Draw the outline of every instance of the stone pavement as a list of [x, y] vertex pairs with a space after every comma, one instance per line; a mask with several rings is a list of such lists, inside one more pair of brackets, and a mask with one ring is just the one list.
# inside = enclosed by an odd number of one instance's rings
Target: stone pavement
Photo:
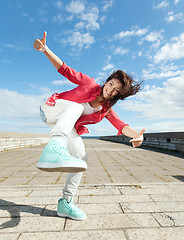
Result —
[[181, 155], [161, 152], [140, 148], [133, 148], [127, 145], [92, 139], [84, 140], [89, 157], [88, 164], [88, 170], [84, 173], [79, 190], [74, 200], [77, 205], [86, 212], [88, 218], [84, 221], [75, 221], [68, 219], [57, 217], [56, 213], [57, 201], [61, 196], [62, 190], [66, 177], [66, 173], [52, 173], [42, 172], [35, 168], [38, 159], [44, 146], [38, 146], [0, 152], [0, 240], [22, 240], [73, 239], [78, 240], [89, 239], [148, 240], [184, 240], [184, 160]]

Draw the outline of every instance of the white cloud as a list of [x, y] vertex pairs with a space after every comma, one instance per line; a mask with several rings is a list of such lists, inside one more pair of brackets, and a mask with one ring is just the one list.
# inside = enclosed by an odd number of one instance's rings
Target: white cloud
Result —
[[114, 0], [110, 0], [108, 1], [104, 1], [104, 5], [102, 9], [102, 13], [104, 11], [106, 11], [110, 8], [111, 8], [114, 2]]
[[167, 120], [163, 121], [156, 121], [149, 123], [151, 122], [146, 122], [148, 123], [144, 124], [144, 128], [146, 129], [146, 133], [151, 132], [153, 133], [160, 132], [158, 133], [163, 132], [180, 132], [184, 131], [184, 121], [180, 121], [174, 120], [176, 121], [170, 120]]
[[103, 81], [104, 82], [107, 78], [109, 74], [106, 73], [108, 72], [100, 72], [97, 74], [97, 78], [96, 76], [95, 80], [97, 83], [101, 83]]
[[127, 31], [122, 31], [117, 34], [114, 35], [114, 39], [116, 40], [120, 40], [127, 37], [137, 36], [141, 37], [139, 36], [145, 35], [148, 31], [148, 29], [146, 28], [142, 29]]
[[99, 20], [103, 25], [105, 21], [105, 19], [108, 18], [104, 15], [102, 16], [101, 17]]
[[105, 66], [105, 68], [104, 66], [102, 70], [105, 71], [112, 69], [114, 69], [114, 65], [113, 64], [109, 64]]
[[154, 9], [164, 9], [168, 7], [169, 5], [168, 1], [166, 0], [163, 1], [158, 4], [159, 5], [154, 6]]
[[162, 32], [164, 32], [164, 30], [159, 30], [161, 31], [153, 31], [149, 33], [139, 41], [139, 44], [142, 44], [144, 40], [145, 41], [152, 42], [152, 43], [155, 42], [159, 42], [162, 38], [163, 40]]
[[26, 19], [28, 19], [28, 20], [31, 24], [34, 20], [34, 18], [29, 16], [26, 12], [22, 12], [22, 17]]
[[23, 133], [38, 133], [49, 134], [49, 128], [46, 124], [42, 122], [38, 113], [38, 118], [36, 119], [32, 119], [26, 120], [28, 119], [9, 120], [0, 120], [0, 131], [16, 132]]
[[[117, 131], [108, 120], [104, 119], [102, 121], [94, 125], [88, 125], [87, 127], [89, 131], [89, 136], [99, 136], [112, 135], [116, 135], [117, 133]], [[108, 132], [107, 130], [108, 128]]]
[[4, 45], [6, 47], [12, 49], [16, 51], [19, 51], [26, 50], [26, 46], [25, 48], [22, 43], [20, 46], [20, 44], [16, 44], [8, 43]]
[[157, 49], [160, 45], [162, 38], [163, 40], [162, 32], [165, 30], [159, 30], [161, 31], [156, 32], [158, 31], [153, 31], [149, 33], [138, 42], [138, 44], [142, 45], [144, 41], [145, 41], [153, 43], [151, 47], [150, 48], [150, 49], [154, 48], [152, 49]]
[[87, 29], [90, 29], [95, 30], [100, 29], [100, 25], [97, 23], [99, 12], [98, 8], [95, 6], [91, 8], [87, 11], [83, 13], [80, 17], [81, 20], [85, 22], [85, 25]]
[[113, 63], [110, 63], [110, 61], [112, 57], [109, 54], [107, 57], [106, 55], [105, 63], [104, 67], [103, 67], [101, 72], [98, 73], [96, 79], [95, 77], [96, 82], [100, 83], [101, 82], [105, 82], [105, 81], [109, 76], [111, 74], [115, 67]]
[[52, 85], [56, 86], [61, 85], [73, 85], [73, 83], [67, 80], [54, 80], [56, 81], [52, 81]]
[[89, 48], [94, 42], [95, 44], [95, 39], [91, 32], [95, 30], [100, 29], [100, 26], [98, 22], [99, 12], [99, 11], [98, 7], [94, 4], [89, 4], [87, 8], [85, 8], [85, 3], [86, 2], [77, 0], [78, 1], [71, 1], [66, 7], [67, 12], [71, 13], [72, 15], [67, 16], [66, 18], [64, 13], [63, 15], [60, 13], [53, 18], [53, 21], [61, 23], [65, 21], [72, 21], [72, 20], [76, 23], [72, 26], [74, 26], [74, 29], [70, 29], [62, 33], [67, 37], [65, 37], [59, 40], [57, 40], [63, 44], [68, 44], [73, 47], [72, 48], [70, 52], [70, 55], [76, 55], [78, 56], [83, 48]]
[[146, 34], [148, 31], [148, 29], [146, 28], [142, 29], [140, 29], [135, 31], [135, 35], [137, 36], [141, 36]]
[[135, 112], [135, 111], [140, 112], [140, 117], [145, 118], [150, 120], [159, 119], [183, 119], [184, 117], [183, 105], [184, 99], [184, 83], [183, 85], [184, 79], [184, 71], [182, 71], [180, 76], [174, 77], [169, 79], [163, 83], [163, 87], [150, 86], [145, 90], [119, 104], [123, 109], [128, 110]]
[[152, 31], [154, 32], [150, 32], [147, 36], [146, 34], [145, 40], [151, 42], [155, 42], [163, 38], [162, 34], [161, 36], [161, 30], [160, 32]]
[[174, 3], [175, 5], [179, 3], [180, 0], [174, 0]]
[[121, 47], [114, 47], [113, 53], [116, 55], [117, 54], [123, 55], [127, 53], [129, 50], [127, 49], [125, 49]]
[[72, 47], [76, 47], [80, 49], [85, 48], [89, 48], [95, 41], [94, 37], [92, 36], [88, 33], [82, 33], [78, 31], [74, 31], [76, 32], [72, 32], [70, 36], [67, 38], [65, 38], [61, 40], [62, 42], [70, 44]]
[[171, 23], [179, 20], [182, 21], [183, 19], [183, 13], [181, 12], [177, 14], [174, 14], [173, 11], [169, 11], [171, 12], [168, 12], [168, 16], [164, 19], [169, 23]]
[[44, 87], [40, 87], [36, 85], [32, 84], [28, 84], [28, 86], [32, 88], [37, 90], [38, 93], [41, 98], [44, 97], [42, 98], [46, 98], [54, 93], [53, 92], [51, 89]]
[[122, 31], [114, 36], [116, 40], [117, 39], [119, 39], [117, 40], [122, 39], [126, 37], [134, 36], [135, 35], [135, 31], [134, 30], [130, 31]]
[[47, 11], [43, 9], [38, 9], [37, 11], [39, 18], [41, 22], [48, 22], [47, 13]]
[[6, 131], [29, 132], [48, 132], [48, 127], [41, 121], [40, 117], [39, 108], [43, 101], [50, 96], [53, 92], [49, 89], [44, 87], [40, 87], [30, 84], [29, 86], [39, 91], [37, 95], [31, 95], [19, 93], [15, 91], [11, 91], [7, 89], [0, 89], [0, 125], [1, 123], [0, 130], [2, 131]]
[[81, 21], [79, 22], [75, 25], [75, 29], [83, 29], [85, 27], [85, 23]]
[[37, 117], [39, 113], [39, 106], [44, 98], [43, 96], [28, 95], [24, 95], [16, 92], [14, 91], [10, 91], [6, 89], [0, 89], [0, 109], [1, 107], [0, 115], [0, 119], [12, 119], [10, 120], [19, 119], [28, 119], [37, 118]]
[[55, 4], [55, 6], [59, 9], [63, 8], [63, 3], [61, 1], [57, 1]]
[[171, 39], [171, 43], [168, 43], [163, 46], [156, 54], [154, 57], [154, 62], [156, 63], [160, 63], [161, 61], [165, 61], [179, 59], [184, 57], [184, 50], [183, 52], [184, 46], [184, 33], [182, 33], [179, 37], [175, 37]]
[[80, 14], [84, 11], [85, 7], [85, 5], [83, 1], [75, 0], [77, 1], [71, 1], [70, 4], [69, 3], [66, 7], [66, 9], [69, 13], [76, 14]]
[[52, 18], [52, 21], [60, 24], [64, 22], [65, 21], [61, 13], [58, 14]]
[[168, 78], [177, 76], [181, 74], [181, 70], [176, 70], [176, 71], [169, 69], [167, 69], [167, 66], [165, 69], [161, 68], [160, 70], [161, 70], [160, 72], [156, 71], [158, 72], [151, 72], [148, 70], [143, 69], [143, 79], [156, 79], [154, 80], [159, 79]]

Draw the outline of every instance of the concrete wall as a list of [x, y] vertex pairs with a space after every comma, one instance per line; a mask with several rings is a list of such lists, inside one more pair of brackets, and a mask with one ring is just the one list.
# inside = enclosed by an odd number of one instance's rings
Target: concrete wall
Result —
[[[167, 132], [163, 133], [145, 133], [144, 136], [144, 141], [142, 145], [145, 146], [153, 147], [163, 149], [173, 150], [178, 151], [184, 153], [184, 132]], [[99, 138], [103, 140], [104, 140], [117, 142], [129, 144], [130, 138], [122, 135], [120, 136], [104, 136]]]
[[6, 132], [0, 132], [0, 151], [2, 151], [19, 148], [31, 146], [39, 145], [48, 143], [49, 139], [49, 135], [43, 134], [38, 134], [24, 133]]

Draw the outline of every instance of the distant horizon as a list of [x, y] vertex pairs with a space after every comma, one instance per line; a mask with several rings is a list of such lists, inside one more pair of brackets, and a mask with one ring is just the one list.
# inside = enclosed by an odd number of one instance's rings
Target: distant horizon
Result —
[[[39, 133], [23, 132], [7, 131], [0, 131], [0, 137], [1, 135], [1, 134], [5, 133], [6, 134], [21, 134], [36, 135], [41, 135], [50, 136], [50, 134], [48, 133]], [[111, 135], [91, 135], [85, 134], [80, 136], [83, 138], [99, 138], [105, 136], [124, 136], [122, 135], [113, 134]], [[162, 131], [158, 132], [145, 132], [144, 134], [162, 133], [184, 133], [184, 131]]]

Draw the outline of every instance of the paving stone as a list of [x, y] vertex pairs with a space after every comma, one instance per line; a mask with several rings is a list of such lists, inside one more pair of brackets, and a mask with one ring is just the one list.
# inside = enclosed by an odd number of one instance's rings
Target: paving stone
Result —
[[[37, 205], [32, 206], [26, 205], [15, 205], [9, 206], [5, 205], [7, 206], [0, 206], [0, 218], [17, 217], [32, 217], [42, 215], [40, 214], [44, 211], [45, 205], [41, 205], [35, 206]], [[52, 211], [50, 211], [50, 215], [51, 214]], [[56, 210], [56, 205], [55, 208]]]
[[79, 198], [79, 202], [82, 203], [113, 203], [120, 202], [118, 203], [127, 202], [152, 202], [153, 200], [147, 195], [135, 195], [131, 194], [133, 195], [117, 195], [102, 197], [104, 196], [83, 196]]
[[99, 195], [121, 195], [120, 191], [118, 190], [120, 189], [114, 189], [98, 188], [94, 189], [96, 188], [87, 189], [87, 188], [85, 189], [79, 189], [77, 193], [77, 195], [84, 196], [88, 195], [92, 196]]
[[[78, 206], [77, 207], [84, 211], [87, 215], [87, 217], [90, 213], [90, 215], [107, 214], [116, 214], [122, 213], [122, 210], [120, 205], [118, 204], [82, 204], [74, 203]], [[47, 205], [42, 213], [42, 215], [50, 216], [56, 216], [56, 212], [57, 206], [55, 205]]]
[[53, 204], [57, 204], [58, 198], [58, 197], [47, 196], [45, 197], [19, 197], [3, 198], [3, 200], [0, 200], [0, 206], [5, 205], [31, 205], [32, 207], [33, 203], [35, 205], [40, 205]]
[[87, 219], [84, 221], [78, 222], [70, 220], [67, 220], [66, 226], [65, 230], [74, 230], [81, 229], [79, 230], [106, 229], [116, 229], [120, 228], [139, 227], [159, 227], [159, 225], [155, 219], [149, 214], [108, 214], [102, 215], [98, 214], [100, 215], [88, 215]]
[[4, 185], [18, 185], [22, 184], [23, 185], [28, 183], [29, 181], [29, 180], [33, 179], [31, 177], [25, 178], [27, 177], [10, 177], [4, 180], [5, 181], [0, 182], [0, 186], [1, 184]]
[[33, 185], [39, 182], [39, 184], [46, 184], [44, 185], [49, 184], [53, 184], [57, 181], [57, 177], [35, 177], [37, 178], [33, 178], [30, 182], [29, 180], [29, 183], [26, 184]]
[[149, 212], [167, 212], [171, 211], [173, 212], [180, 211], [184, 211], [184, 203], [182, 202], [147, 202], [143, 203], [138, 202], [134, 203], [121, 203], [121, 206], [124, 212], [126, 213], [130, 213]]
[[131, 229], [126, 229], [126, 230], [128, 237], [129, 240], [167, 240], [183, 240], [184, 232], [184, 227], [171, 228], [167, 227], [169, 228], [149, 228]]
[[0, 240], [17, 240], [20, 234], [21, 233], [0, 233]]
[[[30, 233], [22, 233], [19, 239], [20, 240], [29, 240], [27, 239], [34, 240], [41, 240], [60, 239], [69, 240], [73, 239], [78, 240], [86, 239], [90, 240], [94, 240], [98, 239], [103, 240], [111, 239], [116, 240], [127, 240], [124, 234], [123, 230], [102, 230], [86, 231], [82, 231], [78, 230], [80, 231], [70, 231], [58, 232], [54, 232]], [[4, 240], [6, 239], [1, 239]]]
[[179, 194], [183, 192], [184, 192], [184, 186], [182, 187], [177, 187], [179, 188], [172, 187], [168, 188], [170, 187], [160, 188], [162, 187], [152, 188], [143, 188], [145, 189], [139, 188], [128, 188], [130, 189], [124, 188], [120, 189], [120, 190], [123, 195], [130, 194], [140, 194], [138, 195], [147, 194], [151, 194], [151, 197], [154, 193], [154, 195], [159, 194], [157, 195], [169, 194], [167, 195], [172, 194], [172, 195], [175, 194]]
[[78, 207], [84, 211], [87, 215], [92, 214], [96, 215], [101, 214], [108, 214], [112, 213], [113, 214], [118, 213], [116, 214], [121, 213], [122, 213], [122, 210], [120, 205], [116, 203], [115, 205], [115, 203], [111, 204], [102, 204], [96, 203], [98, 204], [77, 204], [77, 208]]
[[178, 193], [162, 194], [151, 194], [150, 196], [153, 200], [157, 202], [162, 201], [184, 201], [184, 193], [181, 192], [180, 194]]
[[60, 189], [54, 190], [54, 188], [51, 192], [51, 190], [43, 189], [41, 192], [39, 188], [39, 190], [35, 190], [31, 191], [30, 195], [28, 196], [33, 197], [43, 197], [50, 196], [55, 197], [53, 196], [60, 197], [62, 196], [62, 186]]
[[62, 231], [64, 227], [65, 218], [54, 217], [50, 217], [44, 216], [42, 217], [33, 217], [35, 218], [30, 217], [26, 217], [18, 218], [20, 217], [9, 219], [11, 218], [0, 218], [0, 221], [1, 233], [14, 232], [14, 233], [23, 232], [28, 232], [55, 231]]
[[153, 213], [154, 218], [160, 223], [160, 225], [164, 227], [169, 226], [173, 226], [175, 227], [180, 226], [184, 226], [184, 212], [167, 212], [163, 213]]

